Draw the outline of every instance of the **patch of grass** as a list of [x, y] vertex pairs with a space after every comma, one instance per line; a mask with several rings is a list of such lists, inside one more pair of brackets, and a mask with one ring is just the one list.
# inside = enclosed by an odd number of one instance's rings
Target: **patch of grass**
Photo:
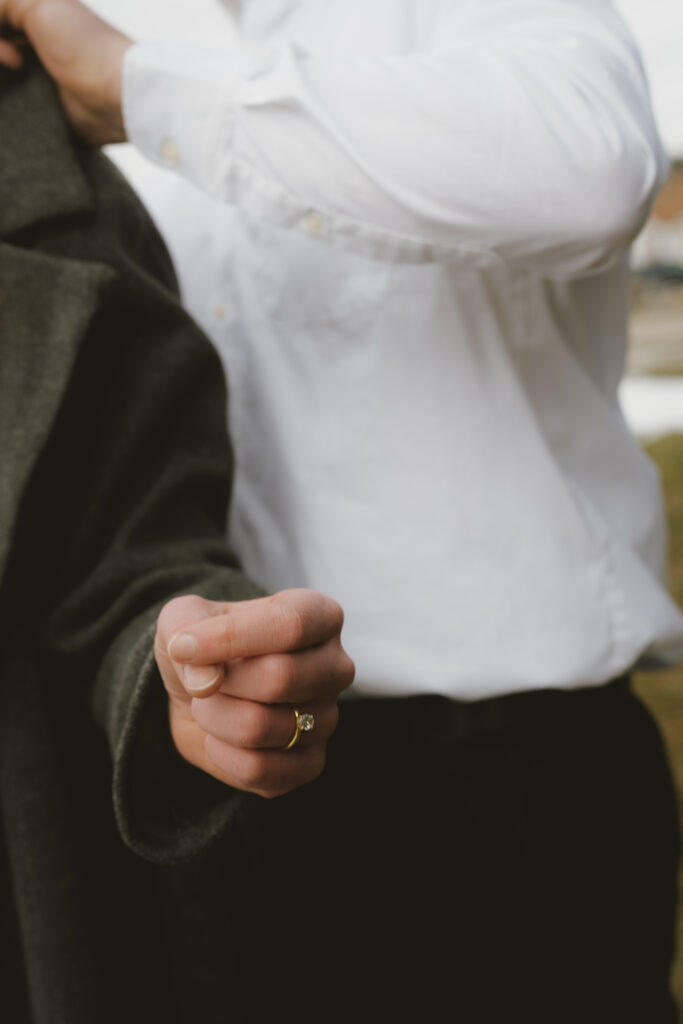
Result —
[[[675, 669], [659, 673], [638, 673], [635, 682], [637, 691], [657, 719], [667, 747], [678, 795], [683, 834], [683, 665]], [[671, 593], [683, 609], [683, 435], [675, 434], [661, 439], [647, 446], [647, 451], [657, 464], [661, 474], [666, 500], [670, 542], [670, 579]], [[678, 949], [672, 976], [672, 986], [680, 1007], [683, 1022], [683, 864], [679, 879]]]
[[679, 377], [683, 376], [683, 364], [673, 365], [662, 364], [652, 368], [647, 368], [647, 377], [664, 377], [668, 378], [673, 377]]
[[675, 599], [683, 608], [683, 434], [674, 434], [661, 439], [648, 446], [647, 451], [657, 464], [659, 468], [666, 498], [670, 545], [670, 586]]

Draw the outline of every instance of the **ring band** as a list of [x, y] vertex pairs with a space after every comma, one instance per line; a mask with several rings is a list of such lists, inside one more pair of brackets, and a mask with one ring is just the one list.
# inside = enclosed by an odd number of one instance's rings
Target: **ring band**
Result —
[[302, 734], [303, 733], [312, 731], [315, 725], [315, 719], [313, 714], [301, 712], [298, 708], [292, 708], [295, 718], [295, 731], [289, 742], [281, 749], [285, 751], [292, 749], [299, 741]]

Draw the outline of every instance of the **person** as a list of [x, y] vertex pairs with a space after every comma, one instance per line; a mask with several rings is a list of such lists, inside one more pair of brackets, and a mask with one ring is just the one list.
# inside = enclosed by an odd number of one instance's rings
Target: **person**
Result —
[[[441, 1018], [446, 1007], [473, 1024], [515, 1015], [530, 1021], [672, 1021], [676, 1016], [666, 980], [671, 960], [678, 838], [671, 782], [655, 725], [631, 691], [627, 675], [638, 662], [672, 663], [683, 654], [683, 619], [664, 589], [665, 543], [659, 481], [625, 426], [616, 395], [626, 340], [627, 252], [667, 171], [636, 46], [608, 0], [387, 1], [370, 7], [355, 0], [253, 0], [241, 5], [237, 46], [227, 53], [132, 42], [72, 0], [1, 0], [0, 14], [27, 37], [57, 82], [71, 124], [93, 144], [129, 140], [160, 165], [183, 176], [209, 198], [185, 190], [163, 223], [175, 250], [188, 307], [211, 332], [236, 389], [230, 417], [238, 467], [229, 533], [249, 573], [264, 586], [314, 585], [336, 596], [346, 609], [345, 639], [358, 671], [320, 779], [255, 811], [230, 916], [241, 938], [233, 958], [253, 1020], [270, 1019], [291, 998], [303, 1019]], [[196, 990], [208, 994], [219, 970], [217, 957], [204, 970]], [[7, 42], [0, 57], [20, 64], [21, 50]], [[277, 880], [268, 874], [274, 849], [283, 868]]]
[[[229, 825], [234, 832], [256, 794], [274, 796], [309, 782], [322, 770], [326, 741], [336, 724], [336, 696], [351, 680], [352, 664], [340, 644], [341, 612], [334, 600], [301, 589], [268, 596], [242, 573], [223, 532], [231, 460], [224, 424], [225, 392], [218, 356], [178, 304], [166, 249], [132, 192], [103, 156], [76, 145], [65, 128], [51, 82], [35, 69], [12, 81], [4, 70], [0, 75], [0, 130], [6, 148], [0, 170], [0, 227], [0, 434], [3, 456], [0, 472], [0, 939], [3, 1019], [76, 1024], [176, 1017], [168, 980], [169, 948], [181, 947], [193, 899], [183, 891], [187, 870]], [[314, 718], [314, 728], [301, 735], [292, 707]], [[182, 978], [193, 988], [189, 959]]]

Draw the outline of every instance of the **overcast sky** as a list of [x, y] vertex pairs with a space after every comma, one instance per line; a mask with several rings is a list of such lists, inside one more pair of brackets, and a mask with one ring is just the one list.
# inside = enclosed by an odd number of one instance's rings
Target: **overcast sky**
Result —
[[[654, 104], [663, 138], [671, 154], [683, 158], [683, 2], [679, 0], [615, 0], [615, 5], [629, 22], [641, 47], [650, 78]], [[93, 8], [137, 38], [187, 41], [193, 39], [203, 43], [219, 45], [230, 40], [229, 24], [220, 9], [219, 0], [87, 0]]]
[[663, 137], [671, 154], [683, 158], [683, 3], [679, 0], [617, 0], [616, 5], [630, 25], [641, 47], [650, 79], [655, 109]]

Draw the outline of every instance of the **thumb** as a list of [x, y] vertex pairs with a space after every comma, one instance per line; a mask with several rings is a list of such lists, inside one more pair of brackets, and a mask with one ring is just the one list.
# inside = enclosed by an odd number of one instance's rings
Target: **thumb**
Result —
[[224, 677], [224, 666], [220, 664], [183, 664], [192, 661], [192, 650], [188, 650], [194, 641], [192, 634], [186, 632], [192, 625], [202, 619], [211, 618], [225, 611], [228, 606], [224, 603], [207, 600], [196, 595], [188, 595], [170, 600], [158, 616], [154, 648], [155, 658], [165, 686], [171, 698], [188, 704], [194, 697], [203, 698], [211, 696], [220, 688]]

